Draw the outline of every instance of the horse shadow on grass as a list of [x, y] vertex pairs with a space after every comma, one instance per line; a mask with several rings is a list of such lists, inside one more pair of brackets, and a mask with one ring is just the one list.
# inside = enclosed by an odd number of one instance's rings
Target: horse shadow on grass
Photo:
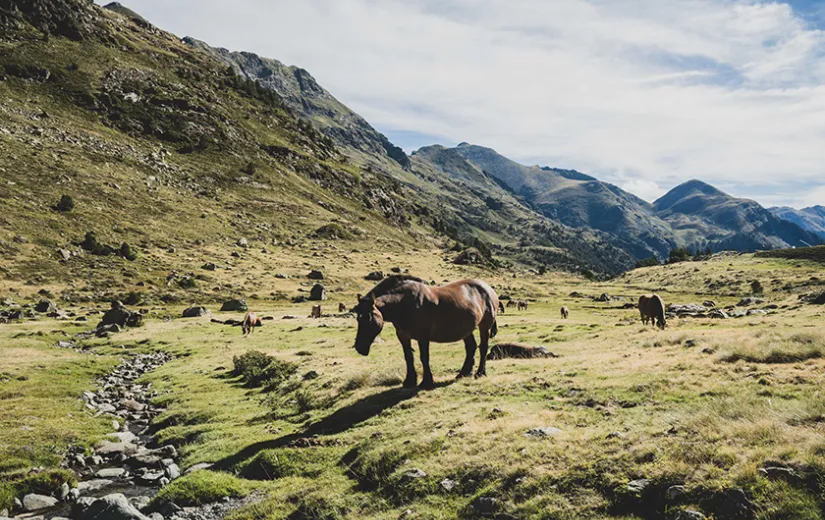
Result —
[[[329, 415], [307, 426], [303, 431], [273, 439], [252, 444], [235, 454], [215, 462], [215, 468], [226, 470], [264, 450], [285, 447], [300, 439], [318, 436], [329, 436], [342, 433], [380, 414], [417, 395], [419, 389], [393, 388], [366, 397], [337, 410]], [[436, 382], [436, 388], [442, 388], [451, 385], [454, 381]]]

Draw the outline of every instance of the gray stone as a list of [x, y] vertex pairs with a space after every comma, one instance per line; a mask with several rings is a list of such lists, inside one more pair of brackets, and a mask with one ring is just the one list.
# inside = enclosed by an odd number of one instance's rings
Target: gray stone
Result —
[[237, 246], [244, 248], [248, 248], [249, 247], [249, 243], [247, 239], [242, 237], [236, 242]]
[[177, 465], [173, 463], [165, 468], [165, 474], [170, 480], [174, 480], [180, 477], [181, 473], [180, 469]]
[[102, 479], [120, 478], [124, 476], [128, 472], [122, 468], [105, 468], [99, 470], [96, 474], [96, 476]]
[[77, 488], [82, 494], [97, 491], [113, 484], [113, 481], [109, 479], [91, 479], [93, 480], [84, 481], [79, 483]]
[[39, 302], [34, 308], [35, 312], [43, 313], [54, 312], [58, 310], [56, 306], [50, 301], [44, 299]]
[[189, 318], [205, 316], [210, 314], [210, 311], [206, 308], [202, 306], [193, 306], [185, 310], [184, 309], [182, 316], [185, 318]]
[[540, 438], [551, 437], [557, 435], [563, 431], [559, 429], [551, 426], [545, 426], [547, 427], [534, 428], [527, 431], [524, 435], [530, 437], [536, 437]]
[[103, 440], [95, 451], [99, 455], [115, 455], [124, 454], [129, 455], [137, 452], [138, 448], [135, 444], [123, 442], [114, 442]]
[[232, 299], [224, 302], [220, 310], [222, 311], [237, 312], [248, 312], [248, 306], [246, 301], [241, 299]]
[[64, 482], [61, 486], [59, 494], [59, 499], [62, 500], [66, 500], [69, 496], [71, 489], [68, 484]]
[[198, 463], [186, 469], [185, 474], [189, 474], [199, 470], [210, 469], [215, 464], [211, 463], [203, 462], [202, 463]]
[[379, 281], [383, 280], [385, 276], [383, 272], [384, 271], [373, 271], [366, 275], [365, 279], [369, 281]]
[[312, 280], [322, 280], [324, 279], [324, 275], [321, 271], [317, 270], [312, 270], [306, 277]]
[[22, 506], [24, 510], [30, 512], [53, 507], [58, 504], [58, 500], [56, 498], [44, 495], [35, 494], [31, 494], [25, 495], [22, 501]]
[[139, 510], [145, 509], [151, 502], [151, 498], [147, 496], [134, 496], [129, 498], [129, 503]]
[[456, 481], [452, 480], [448, 478], [446, 478], [440, 482], [440, 486], [446, 491], [449, 492], [453, 490], [457, 485]]
[[417, 479], [424, 478], [428, 475], [424, 471], [418, 468], [413, 468], [403, 473], [403, 478], [408, 479]]
[[668, 501], [671, 501], [685, 494], [686, 492], [686, 487], [682, 485], [675, 485], [668, 487], [665, 493], [665, 496]]
[[142, 514], [138, 509], [134, 507], [124, 495], [119, 493], [105, 496], [97, 500], [85, 507], [79, 507], [77, 511], [73, 507], [73, 513], [78, 512], [72, 517], [92, 520], [148, 520], [148, 517]]
[[698, 511], [687, 509], [683, 510], [680, 510], [673, 513], [668, 517], [671, 520], [702, 520], [707, 519], [705, 515]]
[[632, 493], [641, 493], [651, 484], [651, 480], [642, 478], [644, 479], [639, 479], [631, 481], [626, 486], [628, 491]]
[[325, 287], [321, 284], [315, 284], [312, 288], [310, 292], [309, 300], [314, 301], [323, 301], [327, 299]]

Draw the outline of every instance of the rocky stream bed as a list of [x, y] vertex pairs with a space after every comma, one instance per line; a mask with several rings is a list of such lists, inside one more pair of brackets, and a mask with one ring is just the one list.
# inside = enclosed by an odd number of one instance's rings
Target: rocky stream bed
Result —
[[[82, 396], [86, 409], [97, 415], [106, 414], [112, 418], [113, 433], [97, 445], [92, 454], [86, 453], [83, 448], [70, 447], [62, 464], [77, 475], [78, 484], [75, 488], [65, 484], [50, 495], [32, 493], [18, 498], [12, 512], [0, 512], [0, 520], [9, 518], [55, 520], [67, 519], [82, 520], [162, 520], [169, 519], [192, 520], [215, 520], [255, 499], [255, 497], [237, 500], [227, 498], [221, 502], [198, 507], [182, 508], [171, 502], [151, 501], [161, 488], [181, 476], [182, 472], [178, 464], [178, 452], [173, 445], [158, 445], [150, 433], [151, 420], [163, 411], [149, 402], [158, 395], [150, 383], [137, 383], [138, 378], [171, 360], [169, 353], [138, 354], [127, 359], [109, 373], [98, 380], [99, 389], [95, 392], [87, 391]], [[209, 464], [199, 464], [189, 468], [187, 472], [208, 468]]]

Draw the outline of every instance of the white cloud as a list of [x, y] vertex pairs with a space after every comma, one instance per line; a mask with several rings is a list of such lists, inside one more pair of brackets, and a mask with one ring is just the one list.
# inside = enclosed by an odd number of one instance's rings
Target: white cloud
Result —
[[512, 158], [587, 171], [651, 199], [676, 183], [695, 177], [729, 186], [732, 193], [764, 192], [772, 185], [815, 183], [821, 176], [825, 159], [825, 35], [795, 14], [786, 3], [722, 0], [249, 0], [131, 0], [129, 6], [163, 28], [235, 50], [247, 50], [306, 68], [330, 91], [384, 132], [409, 132], [437, 136], [445, 142], [467, 141], [493, 147]]

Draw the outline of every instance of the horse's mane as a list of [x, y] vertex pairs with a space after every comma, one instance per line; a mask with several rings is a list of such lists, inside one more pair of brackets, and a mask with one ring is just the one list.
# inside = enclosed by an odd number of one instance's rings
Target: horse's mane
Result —
[[376, 298], [394, 292], [399, 286], [408, 281], [412, 281], [427, 284], [424, 280], [414, 276], [408, 275], [393, 275], [388, 277], [375, 286], [367, 295]]

